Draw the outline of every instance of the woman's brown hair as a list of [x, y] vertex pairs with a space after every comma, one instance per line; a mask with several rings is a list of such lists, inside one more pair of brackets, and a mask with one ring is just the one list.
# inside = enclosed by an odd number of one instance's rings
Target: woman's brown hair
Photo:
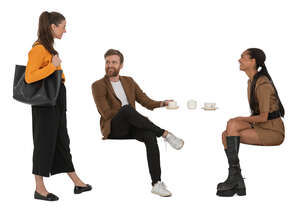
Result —
[[59, 53], [54, 49], [53, 45], [54, 43], [54, 38], [52, 34], [51, 27], [52, 24], [55, 24], [57, 27], [64, 19], [65, 21], [65, 17], [61, 14], [57, 12], [49, 12], [45, 11], [40, 15], [39, 19], [38, 36], [38, 38], [34, 45], [38, 44], [42, 44], [50, 53], [50, 54], [55, 55]]

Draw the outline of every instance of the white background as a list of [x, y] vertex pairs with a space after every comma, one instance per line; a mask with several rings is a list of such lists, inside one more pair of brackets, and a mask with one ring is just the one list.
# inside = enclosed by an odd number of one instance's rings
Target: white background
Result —
[[[0, 158], [1, 172], [0, 211], [28, 210], [33, 211], [83, 211], [219, 211], [266, 211], [299, 210], [300, 173], [299, 168], [299, 102], [299, 25], [300, 15], [297, 1], [236, 0], [184, 1], [115, 1], [64, 1], [60, 0], [42, 1], [10, 1], [1, 1], [0, 19], [1, 23], [1, 84], [1, 135]], [[78, 195], [73, 194], [73, 184], [65, 173], [45, 179], [47, 189], [61, 197], [58, 202], [37, 201], [33, 199], [35, 184], [31, 173], [33, 144], [30, 106], [15, 102], [12, 97], [12, 88], [15, 64], [26, 64], [28, 52], [36, 38], [39, 16], [44, 10], [61, 12], [67, 19], [67, 33], [54, 45], [61, 57], [66, 80], [68, 103], [68, 129], [71, 140], [71, 150], [76, 171], [83, 180], [93, 186], [93, 191]], [[180, 152], [168, 147], [166, 152], [162, 138], [158, 139], [161, 153], [162, 178], [174, 196], [170, 198], [162, 198], [150, 193], [151, 188], [144, 145], [134, 140], [116, 141], [101, 141], [99, 118], [91, 93], [91, 84], [105, 75], [103, 53], [110, 48], [119, 49], [125, 56], [124, 68], [120, 71], [122, 75], [132, 76], [144, 91], [154, 100], [175, 99], [181, 108], [173, 111], [163, 108], [149, 111], [139, 105], [136, 109], [162, 127], [185, 139], [185, 146]], [[243, 51], [250, 47], [262, 48], [267, 56], [266, 65], [273, 79], [286, 110], [286, 138], [283, 144], [277, 147], [265, 147], [241, 145], [240, 156], [242, 170], [247, 188], [247, 197], [220, 198], [215, 195], [217, 183], [227, 178], [227, 163], [221, 142], [221, 135], [229, 118], [250, 115], [246, 92], [247, 76], [239, 70], [238, 58]], [[219, 111], [207, 112], [200, 109], [204, 102], [216, 101]], [[188, 99], [198, 100], [198, 109], [190, 111], [185, 107]]]

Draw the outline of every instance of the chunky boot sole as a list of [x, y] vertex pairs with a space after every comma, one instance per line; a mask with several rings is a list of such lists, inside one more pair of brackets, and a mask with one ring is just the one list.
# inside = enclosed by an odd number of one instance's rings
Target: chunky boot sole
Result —
[[245, 184], [243, 179], [241, 175], [241, 179], [238, 180], [234, 182], [229, 183], [223, 182], [225, 183], [219, 183], [217, 187], [217, 191], [221, 191], [236, 190], [244, 189], [245, 188]]
[[234, 188], [229, 190], [225, 190], [221, 191], [223, 190], [217, 191], [216, 195], [217, 194], [218, 196], [227, 197], [231, 197], [235, 194], [237, 194], [239, 196], [245, 196], [246, 194], [246, 188]]

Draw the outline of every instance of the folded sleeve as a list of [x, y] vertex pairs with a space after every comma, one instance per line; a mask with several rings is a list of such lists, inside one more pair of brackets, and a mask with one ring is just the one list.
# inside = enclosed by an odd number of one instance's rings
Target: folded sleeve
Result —
[[150, 110], [152, 110], [156, 108], [160, 107], [160, 101], [155, 101], [148, 97], [142, 90], [135, 81], [131, 78], [135, 87], [135, 93], [136, 101], [140, 103], [143, 106]]
[[57, 70], [57, 69], [49, 60], [49, 62], [46, 66], [42, 67], [45, 57], [46, 56], [45, 51], [41, 45], [39, 45], [32, 48], [28, 55], [28, 61], [25, 73], [25, 81], [28, 83], [32, 83], [38, 81], [47, 77]]

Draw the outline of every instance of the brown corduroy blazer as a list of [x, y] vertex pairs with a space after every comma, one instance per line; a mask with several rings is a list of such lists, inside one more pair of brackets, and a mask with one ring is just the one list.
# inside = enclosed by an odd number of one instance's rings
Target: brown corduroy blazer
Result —
[[[99, 80], [98, 80], [92, 84], [92, 92], [93, 96], [97, 109], [101, 116], [100, 122], [100, 126], [103, 137], [103, 139], [107, 139], [110, 133], [111, 129], [111, 121], [113, 117], [117, 114], [121, 107], [121, 102], [116, 95], [112, 87], [109, 77], [106, 76]], [[155, 101], [151, 99], [145, 94], [134, 80], [130, 77], [124, 76], [120, 76], [120, 80], [125, 92], [127, 98], [130, 105], [135, 108], [135, 100], [143, 106], [150, 110], [160, 107], [160, 101]]]

